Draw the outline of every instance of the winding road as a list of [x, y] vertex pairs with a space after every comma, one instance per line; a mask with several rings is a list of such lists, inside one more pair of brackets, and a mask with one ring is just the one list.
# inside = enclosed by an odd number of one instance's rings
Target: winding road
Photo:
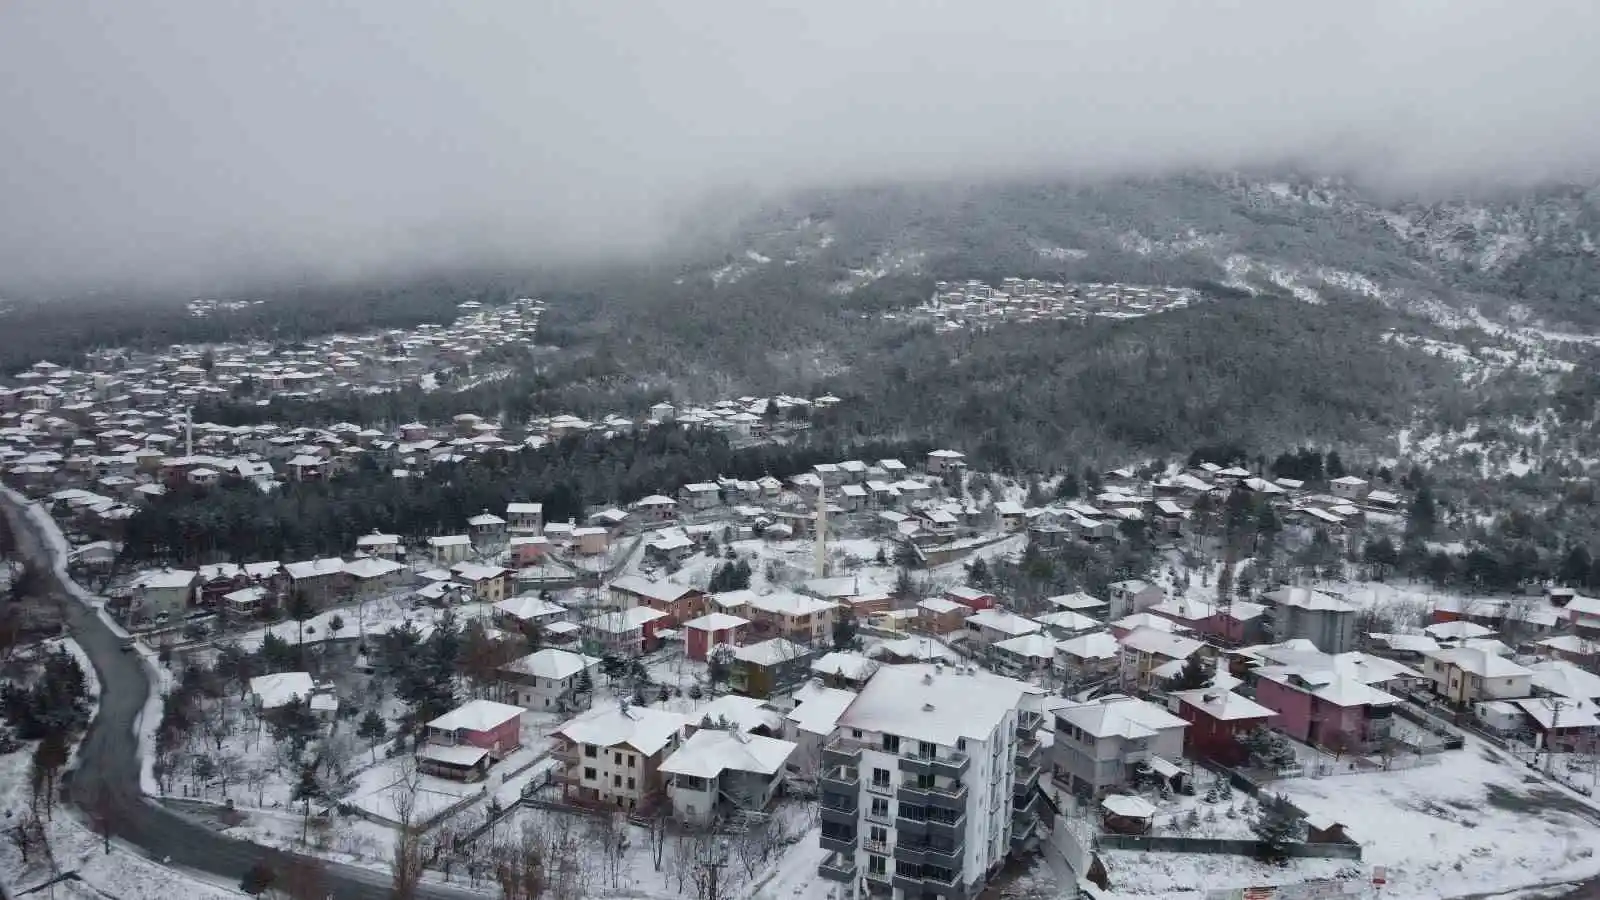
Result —
[[[102, 791], [109, 800], [113, 833], [117, 838], [164, 863], [204, 873], [228, 884], [237, 884], [252, 864], [282, 852], [229, 837], [148, 799], [142, 792], [136, 725], [151, 688], [148, 674], [139, 655], [121, 651], [121, 638], [93, 611], [67, 591], [53, 564], [50, 543], [25, 508], [0, 492], [0, 505], [12, 526], [19, 552], [44, 574], [50, 600], [60, 601], [69, 630], [93, 663], [101, 686], [99, 709], [81, 745], [78, 765], [65, 786], [72, 802], [89, 815]], [[392, 886], [387, 872], [324, 861], [324, 879], [329, 900], [390, 900]], [[425, 900], [482, 900], [487, 894], [430, 883], [419, 887], [416, 896]], [[175, 881], [174, 900], [183, 896]]]

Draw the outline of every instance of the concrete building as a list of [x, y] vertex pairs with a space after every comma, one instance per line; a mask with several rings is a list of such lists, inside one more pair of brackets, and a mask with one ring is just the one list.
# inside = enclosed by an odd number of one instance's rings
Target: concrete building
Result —
[[1127, 782], [1139, 765], [1147, 765], [1157, 758], [1172, 762], [1182, 759], [1186, 722], [1161, 707], [1129, 696], [1110, 695], [1090, 702], [1057, 709], [1051, 760], [1056, 782], [1080, 797], [1094, 797]]
[[881, 668], [840, 717], [832, 739], [823, 748], [824, 771], [820, 783], [821, 845], [830, 853], [818, 869], [823, 878], [852, 885], [865, 884], [867, 892], [897, 899], [934, 896], [959, 900], [975, 898], [1011, 852], [1029, 844], [1037, 826], [1039, 745], [1034, 736], [1039, 714], [1027, 706], [1032, 689], [1024, 683], [971, 668], [907, 664]]
[[1308, 639], [1326, 653], [1337, 654], [1357, 649], [1357, 606], [1323, 592], [1303, 588], [1285, 587], [1264, 595], [1263, 599], [1271, 605], [1270, 619], [1273, 638], [1277, 641]]

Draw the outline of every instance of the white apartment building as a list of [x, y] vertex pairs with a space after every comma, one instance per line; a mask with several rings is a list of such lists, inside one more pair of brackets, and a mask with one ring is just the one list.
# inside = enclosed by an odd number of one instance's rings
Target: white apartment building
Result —
[[1039, 748], [1034, 733], [1041, 719], [1030, 685], [973, 668], [923, 664], [880, 668], [842, 715], [822, 752], [821, 799], [821, 845], [830, 853], [818, 870], [823, 878], [850, 885], [852, 894], [902, 899], [938, 897], [956, 900], [975, 898], [1011, 851], [1029, 843], [1037, 824]]

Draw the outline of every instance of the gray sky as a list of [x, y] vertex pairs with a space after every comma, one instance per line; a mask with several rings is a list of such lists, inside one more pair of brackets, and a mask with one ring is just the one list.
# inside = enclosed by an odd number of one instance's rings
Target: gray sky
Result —
[[341, 275], [476, 258], [534, 261], [567, 252], [620, 252], [648, 245], [675, 211], [708, 188], [762, 190], [905, 176], [1146, 172], [1174, 166], [1227, 166], [1297, 157], [1413, 184], [1589, 175], [1600, 152], [1600, 4], [1590, 0], [959, 0], [433, 0], [10, 0], [0, 5], [0, 285], [78, 287], [145, 281], [177, 287], [236, 272], [324, 272]]

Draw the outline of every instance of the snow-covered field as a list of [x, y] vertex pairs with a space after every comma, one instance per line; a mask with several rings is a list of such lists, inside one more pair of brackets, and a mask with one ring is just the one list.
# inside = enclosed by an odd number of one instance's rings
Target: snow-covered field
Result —
[[1430, 898], [1510, 891], [1533, 884], [1582, 879], [1600, 874], [1600, 811], [1531, 774], [1502, 753], [1476, 740], [1462, 750], [1439, 755], [1437, 765], [1401, 771], [1283, 780], [1273, 786], [1310, 814], [1338, 822], [1365, 848], [1364, 866], [1387, 866], [1390, 879], [1386, 896]]

